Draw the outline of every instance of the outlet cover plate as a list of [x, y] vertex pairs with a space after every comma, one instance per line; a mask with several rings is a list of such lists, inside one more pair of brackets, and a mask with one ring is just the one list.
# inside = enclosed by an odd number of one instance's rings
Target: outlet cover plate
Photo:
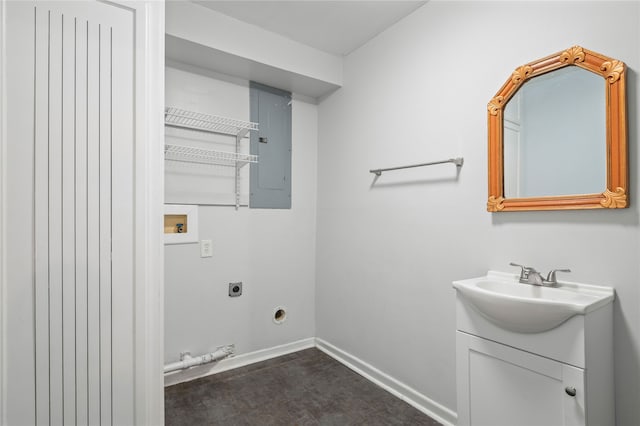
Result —
[[212, 257], [213, 253], [212, 240], [201, 240], [200, 246], [201, 250], [201, 257], [203, 258], [208, 257]]

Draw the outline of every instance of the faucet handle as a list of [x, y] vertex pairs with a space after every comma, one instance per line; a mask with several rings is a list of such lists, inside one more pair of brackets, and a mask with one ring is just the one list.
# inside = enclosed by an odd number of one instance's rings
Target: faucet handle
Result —
[[572, 271], [569, 269], [555, 269], [551, 271], [548, 274], [546, 281], [549, 282], [553, 283], [557, 283], [556, 274], [556, 272], [561, 272], [568, 273]]
[[528, 278], [529, 273], [533, 271], [534, 272], [535, 272], [535, 268], [525, 266], [511, 262], [510, 263], [511, 266], [519, 267], [521, 268], [520, 279], [524, 279]]
[[525, 275], [524, 274], [525, 268], [525, 266], [519, 264], [513, 263], [515, 262], [510, 262], [509, 264], [510, 266], [519, 267], [521, 268], [521, 276]]

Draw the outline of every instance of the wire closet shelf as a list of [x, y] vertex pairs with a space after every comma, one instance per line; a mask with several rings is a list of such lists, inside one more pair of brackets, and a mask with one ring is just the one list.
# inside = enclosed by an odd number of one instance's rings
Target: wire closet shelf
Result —
[[240, 141], [251, 131], [259, 131], [258, 123], [245, 121], [213, 115], [189, 111], [173, 107], [165, 107], [165, 125], [167, 126], [211, 133], [221, 134], [235, 137], [235, 152], [228, 152], [205, 148], [194, 147], [176, 144], [165, 144], [165, 160], [189, 163], [195, 163], [211, 165], [225, 165], [235, 167], [235, 208], [238, 209], [240, 205], [240, 168], [249, 163], [258, 163], [258, 155], [240, 153]]
[[248, 131], [255, 131], [259, 130], [258, 123], [250, 122], [212, 115], [189, 111], [167, 106], [165, 109], [165, 124], [169, 126], [185, 128], [194, 130], [238, 136], [239, 137], [244, 137]]
[[257, 163], [258, 159], [257, 155], [246, 154], [231, 152], [218, 151], [209, 149], [170, 144], [165, 144], [165, 159], [171, 161], [204, 164], [233, 165], [237, 164], [242, 165], [249, 163]]
[[235, 119], [189, 111], [173, 107], [165, 107], [165, 125], [173, 127], [188, 129], [205, 132], [236, 136], [236, 152], [228, 152], [205, 148], [201, 148], [175, 144], [165, 144], [165, 160], [201, 164], [233, 165], [241, 167], [248, 163], [258, 163], [258, 155], [244, 154], [239, 152], [239, 142], [250, 131], [255, 131], [259, 129], [258, 123], [244, 121]]

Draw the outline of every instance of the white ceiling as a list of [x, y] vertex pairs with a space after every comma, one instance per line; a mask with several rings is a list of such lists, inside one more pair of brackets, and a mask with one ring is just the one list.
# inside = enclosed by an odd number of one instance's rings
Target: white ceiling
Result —
[[269, 0], [255, 1], [238, 0], [234, 1], [200, 0], [192, 0], [196, 3], [236, 19], [249, 23], [312, 47], [339, 56], [348, 54], [423, 5], [427, 1], [369, 1], [361, 0], [323, 1], [305, 0], [273, 1]]

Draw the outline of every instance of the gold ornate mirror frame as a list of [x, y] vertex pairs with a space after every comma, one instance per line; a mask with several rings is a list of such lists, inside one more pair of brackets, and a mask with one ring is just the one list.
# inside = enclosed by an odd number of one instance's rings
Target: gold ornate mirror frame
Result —
[[[601, 208], [628, 208], [628, 179], [625, 78], [625, 63], [577, 46], [568, 49], [527, 64], [517, 68], [488, 105], [488, 196], [487, 208], [489, 212], [535, 210], [592, 209]], [[524, 82], [533, 77], [564, 67], [573, 65], [603, 76], [605, 85], [606, 113], [606, 173], [607, 179], [605, 192], [591, 194], [518, 198], [505, 198], [503, 178], [504, 174], [503, 153], [503, 115], [505, 105]]]

